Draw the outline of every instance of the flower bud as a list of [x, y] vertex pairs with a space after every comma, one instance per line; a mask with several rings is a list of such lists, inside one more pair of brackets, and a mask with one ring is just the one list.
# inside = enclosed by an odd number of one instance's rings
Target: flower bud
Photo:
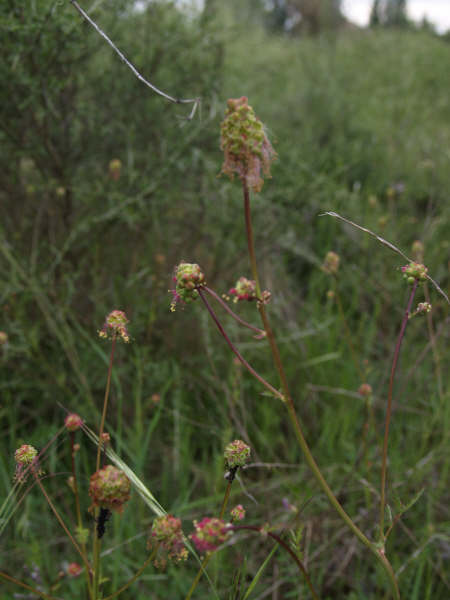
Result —
[[30, 468], [37, 476], [43, 472], [39, 468], [37, 456], [38, 454], [37, 450], [32, 445], [25, 444], [16, 450], [14, 455], [16, 464], [15, 480], [22, 484], [25, 480], [25, 473]]
[[74, 563], [70, 563], [67, 567], [67, 574], [71, 577], [76, 577], [80, 575], [82, 571], [82, 567], [77, 563], [73, 562]]
[[3, 346], [5, 346], [8, 342], [8, 336], [4, 331], [0, 331], [0, 347]]
[[95, 506], [122, 513], [124, 504], [130, 499], [130, 491], [131, 485], [130, 481], [123, 471], [111, 465], [107, 465], [96, 472], [90, 477], [89, 495], [90, 495], [94, 506]]
[[238, 99], [229, 99], [227, 103], [228, 107], [223, 121], [221, 125], [221, 148], [224, 152], [224, 162], [221, 171], [232, 179], [235, 174], [255, 192], [261, 191], [265, 176], [270, 177], [270, 166], [276, 155], [268, 139], [262, 122], [256, 117], [252, 107], [248, 105], [248, 99], [244, 96]]
[[339, 268], [340, 258], [338, 254], [330, 250], [326, 255], [323, 263], [321, 269], [326, 273], [332, 275], [336, 275]]
[[243, 520], [245, 517], [245, 511], [244, 507], [240, 504], [236, 506], [230, 511], [232, 522], [237, 522]]
[[234, 302], [243, 301], [251, 301], [256, 299], [256, 284], [254, 280], [250, 280], [245, 277], [240, 277], [236, 283], [235, 287], [234, 287], [229, 290], [229, 294], [234, 297]]
[[70, 413], [65, 419], [65, 425], [68, 431], [73, 432], [79, 429], [83, 425], [83, 421], [80, 416], [74, 413]]
[[206, 285], [204, 274], [198, 264], [192, 263], [187, 263], [183, 261], [175, 268], [173, 279], [175, 283], [175, 290], [172, 290], [173, 298], [171, 305], [171, 310], [174, 311], [177, 303], [178, 302], [190, 303], [199, 297], [198, 288]]
[[114, 180], [118, 180], [120, 176], [122, 167], [122, 162], [118, 159], [114, 159], [110, 161], [109, 166], [109, 173], [110, 177]]
[[216, 518], [211, 518], [205, 517], [200, 522], [194, 521], [195, 533], [191, 534], [190, 537], [195, 545], [199, 553], [207, 552], [211, 552], [217, 549], [217, 547], [224, 543], [229, 535], [228, 526], [223, 520]]
[[121, 337], [124, 342], [129, 342], [130, 340], [126, 326], [129, 321], [126, 316], [125, 312], [118, 310], [114, 310], [107, 315], [105, 322], [102, 328], [99, 332], [99, 336], [106, 339], [106, 338], [111, 337], [112, 338]]
[[372, 387], [367, 383], [362, 383], [358, 389], [358, 393], [363, 397], [367, 397], [372, 395]]
[[233, 469], [239, 467], [243, 467], [248, 461], [251, 453], [250, 447], [241, 440], [235, 440], [226, 446], [224, 454], [228, 469]]
[[407, 265], [400, 268], [403, 273], [404, 280], [405, 278], [408, 284], [412, 284], [416, 281], [420, 283], [426, 280], [427, 276], [426, 274], [428, 270], [426, 266], [421, 263], [412, 262]]

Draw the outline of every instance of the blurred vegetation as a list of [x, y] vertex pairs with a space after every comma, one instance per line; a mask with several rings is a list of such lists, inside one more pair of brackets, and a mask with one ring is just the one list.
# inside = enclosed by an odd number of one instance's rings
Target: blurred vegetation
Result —
[[[391, 355], [408, 295], [398, 270], [403, 260], [371, 238], [319, 213], [332, 209], [382, 235], [410, 255], [413, 240], [422, 240], [429, 273], [448, 290], [450, 155], [449, 44], [429, 32], [390, 29], [325, 31], [321, 36], [283, 35], [249, 12], [210, 0], [201, 14], [169, 2], [145, 2], [138, 11], [131, 0], [96, 2], [90, 14], [151, 83], [176, 97], [202, 97], [201, 110], [193, 121], [185, 121], [191, 107], [171, 104], [144, 87], [69, 3], [47, 0], [24, 2], [5, 0], [0, 7], [0, 34], [2, 40], [0, 130], [0, 327], [10, 338], [0, 349], [1, 497], [11, 487], [14, 451], [23, 441], [42, 448], [60, 426], [66, 409], [79, 413], [95, 430], [103, 397], [110, 346], [96, 336], [106, 314], [115, 307], [128, 312], [132, 345], [118, 347], [108, 421], [115, 448], [168, 511], [181, 517], [188, 533], [192, 519], [217, 513], [224, 492], [222, 447], [237, 436], [252, 444], [255, 462], [282, 466], [249, 468], [235, 485], [232, 501], [245, 503], [250, 524], [276, 523], [301, 533], [301, 548], [322, 598], [377, 599], [384, 597], [385, 581], [368, 556], [336, 519], [304, 464], [280, 406], [237, 366], [200, 304], [169, 313], [172, 269], [181, 259], [200, 263], [217, 293], [227, 292], [239, 276], [249, 274], [239, 185], [220, 178], [219, 126], [227, 97], [246, 95], [267, 128], [279, 156], [271, 180], [253, 201], [256, 242], [265, 284], [274, 294], [270, 308], [297, 406], [310, 444], [333, 489], [364, 531], [373, 537], [377, 514], [381, 439]], [[431, 296], [433, 321], [413, 319], [408, 327], [398, 374], [390, 442], [389, 499], [395, 513], [394, 496], [406, 504], [423, 487], [426, 491], [395, 528], [387, 545], [405, 599], [448, 599], [449, 585], [443, 568], [450, 541], [444, 525], [448, 519], [449, 415], [445, 365], [449, 307], [430, 285], [417, 297]], [[44, 589], [49, 590], [64, 562], [77, 559], [35, 488], [25, 498], [4, 533], [0, 561], [3, 569], [26, 581], [34, 568]], [[105, 591], [117, 589], [145, 559], [145, 539], [153, 516], [136, 496], [122, 518], [115, 518], [105, 539]], [[226, 549], [211, 562], [210, 576], [221, 598], [240, 598], [270, 550], [267, 542], [252, 536]], [[340, 254], [339, 292], [361, 366], [374, 390], [373, 419], [363, 444], [366, 407], [355, 392], [362, 382], [348, 349], [338, 308], [327, 294], [333, 283], [319, 268], [329, 249]], [[183, 598], [198, 568], [192, 559], [163, 573], [151, 570], [121, 598]], [[66, 480], [70, 465], [68, 441], [52, 447], [45, 465], [48, 489], [70, 523], [75, 519]], [[260, 599], [273, 585], [279, 598], [296, 598], [303, 587], [292, 564], [278, 550], [252, 594]], [[276, 386], [276, 375], [264, 342], [257, 342], [224, 317], [227, 330], [251, 363]], [[95, 453], [88, 440], [81, 439], [83, 510], [88, 509], [87, 476], [94, 468]], [[53, 591], [63, 597], [81, 597], [81, 579]], [[254, 304], [237, 308], [247, 320], [258, 323]], [[19, 590], [1, 582], [0, 598], [10, 598]], [[196, 597], [215, 597], [205, 579]], [[295, 514], [283, 506], [284, 497], [301, 511]]]

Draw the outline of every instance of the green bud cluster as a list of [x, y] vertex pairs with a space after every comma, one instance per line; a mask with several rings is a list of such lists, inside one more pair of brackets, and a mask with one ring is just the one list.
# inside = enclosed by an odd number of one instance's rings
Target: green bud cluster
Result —
[[408, 284], [412, 284], [416, 281], [420, 283], [427, 279], [427, 267], [421, 263], [412, 262], [407, 265], [402, 267], [401, 270], [402, 270], [404, 279], [406, 280]]

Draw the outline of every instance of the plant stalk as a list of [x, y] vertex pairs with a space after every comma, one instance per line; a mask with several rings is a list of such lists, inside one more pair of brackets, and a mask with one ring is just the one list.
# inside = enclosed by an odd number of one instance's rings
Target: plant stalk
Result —
[[388, 447], [389, 429], [391, 417], [392, 405], [393, 389], [395, 374], [401, 347], [409, 317], [410, 312], [418, 283], [416, 279], [411, 290], [404, 316], [402, 322], [398, 338], [396, 343], [389, 381], [388, 393], [385, 422], [384, 440], [383, 444], [381, 476], [380, 497], [380, 520], [379, 531], [380, 543], [384, 544], [385, 539], [384, 532], [385, 510], [385, 493], [386, 483], [387, 463]]
[[130, 586], [138, 579], [145, 569], [154, 558], [158, 549], [157, 545], [143, 564], [131, 579], [118, 590], [112, 594], [103, 599], [106, 600], [111, 600], [127, 589]]
[[[320, 486], [331, 504], [342, 519], [354, 534], [376, 557], [380, 561], [390, 580], [395, 598], [399, 600], [400, 597], [395, 575], [389, 562], [385, 556], [361, 531], [342, 507], [325, 480], [309, 448], [301, 428], [290, 392], [278, 348], [266, 312], [264, 304], [260, 302], [258, 307], [270, 346], [274, 360], [280, 379], [288, 415], [298, 442], [306, 460]], [[246, 181], [242, 179], [244, 202], [244, 211], [249, 255], [253, 279], [255, 280], [257, 295], [261, 298], [261, 293], [254, 246], [254, 240], [251, 215], [249, 190]]]
[[30, 591], [30, 592], [47, 600], [57, 600], [56, 598], [41, 591], [15, 578], [3, 572], [0, 572], [0, 577]]

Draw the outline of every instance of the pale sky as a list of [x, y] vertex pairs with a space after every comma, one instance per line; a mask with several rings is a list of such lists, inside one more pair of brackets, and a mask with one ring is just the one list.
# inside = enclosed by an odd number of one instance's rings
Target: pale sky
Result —
[[[450, 29], [450, 0], [407, 0], [408, 16], [413, 20], [420, 21], [425, 15], [429, 21], [435, 25], [437, 30], [442, 33]], [[351, 20], [360, 25], [367, 25], [373, 0], [343, 0], [342, 7], [344, 14]]]

